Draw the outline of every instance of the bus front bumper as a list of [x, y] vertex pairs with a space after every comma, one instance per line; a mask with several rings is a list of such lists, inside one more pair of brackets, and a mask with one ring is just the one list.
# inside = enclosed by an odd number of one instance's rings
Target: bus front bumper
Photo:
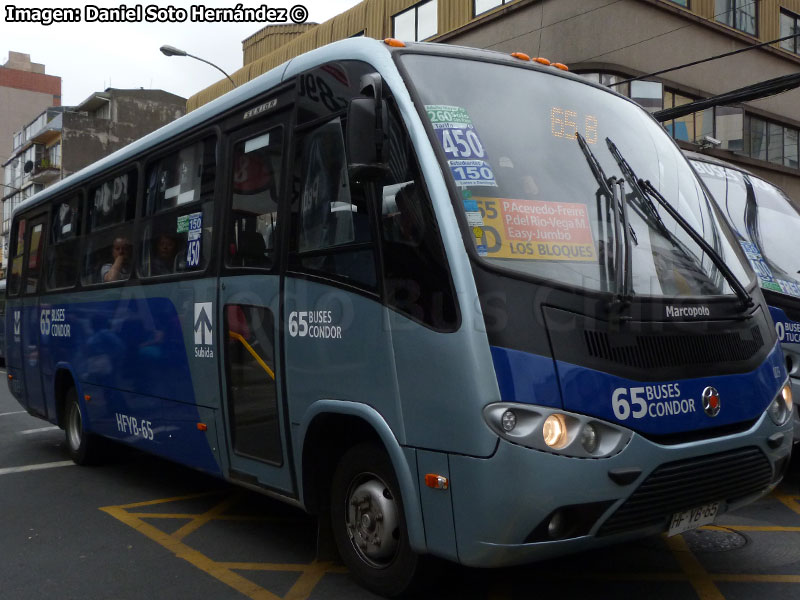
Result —
[[[529, 449], [500, 440], [496, 454], [487, 459], [453, 455], [449, 457], [453, 511], [459, 562], [468, 566], [495, 567], [516, 565], [659, 533], [667, 530], [673, 514], [719, 501], [719, 514], [747, 504], [772, 490], [782, 477], [791, 452], [793, 420], [778, 428], [764, 413], [749, 431], [712, 439], [667, 446], [654, 443], [636, 433], [620, 454], [604, 459], [578, 459]], [[663, 490], [664, 482], [674, 480], [676, 475], [681, 482], [657, 493], [658, 505], [652, 498], [653, 490]], [[746, 471], [747, 488], [741, 489], [742, 474]]]

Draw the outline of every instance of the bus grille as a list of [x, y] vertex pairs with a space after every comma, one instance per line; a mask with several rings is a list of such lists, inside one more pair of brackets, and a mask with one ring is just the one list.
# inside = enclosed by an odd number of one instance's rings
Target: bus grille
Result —
[[733, 501], [764, 490], [772, 481], [772, 468], [766, 456], [758, 448], [750, 447], [709, 456], [668, 463], [657, 468], [600, 528], [597, 535], [602, 536], [663, 524], [665, 529], [672, 514], [715, 501]]
[[749, 330], [749, 336], [743, 336], [738, 332], [709, 332], [698, 335], [693, 334], [675, 335], [638, 335], [628, 344], [624, 345], [612, 340], [607, 332], [595, 330], [584, 330], [584, 338], [589, 355], [595, 358], [642, 369], [651, 369], [667, 365], [671, 366], [708, 364], [731, 361], [746, 361], [753, 357], [762, 347], [764, 342], [759, 327], [755, 326]]

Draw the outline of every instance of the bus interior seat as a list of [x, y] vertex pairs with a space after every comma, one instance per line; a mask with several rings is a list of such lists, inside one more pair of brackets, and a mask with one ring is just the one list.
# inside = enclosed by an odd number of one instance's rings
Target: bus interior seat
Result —
[[237, 252], [236, 256], [241, 266], [261, 267], [268, 266], [267, 250], [267, 246], [263, 236], [258, 231], [241, 231], [239, 235]]

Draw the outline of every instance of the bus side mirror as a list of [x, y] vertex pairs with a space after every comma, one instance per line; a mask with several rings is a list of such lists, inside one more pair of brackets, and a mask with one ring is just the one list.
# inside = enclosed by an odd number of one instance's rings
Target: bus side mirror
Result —
[[375, 179], [383, 177], [387, 171], [386, 159], [388, 120], [387, 105], [382, 92], [382, 80], [378, 74], [374, 73], [362, 77], [362, 96], [353, 98], [348, 106], [346, 132], [346, 149], [348, 160], [348, 169], [351, 176], [367, 179]]

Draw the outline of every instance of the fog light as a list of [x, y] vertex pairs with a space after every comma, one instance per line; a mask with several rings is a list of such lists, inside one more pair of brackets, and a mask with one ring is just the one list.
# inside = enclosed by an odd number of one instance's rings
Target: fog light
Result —
[[504, 431], [511, 432], [516, 426], [516, 416], [514, 412], [510, 410], [506, 410], [503, 414], [501, 418], [501, 423]]
[[592, 454], [597, 449], [598, 443], [598, 435], [593, 425], [587, 423], [584, 427], [581, 434], [581, 444], [588, 454]]
[[782, 425], [784, 421], [785, 413], [785, 405], [781, 399], [775, 398], [768, 408], [768, 413], [773, 422], [778, 425]]
[[565, 529], [566, 519], [561, 510], [557, 510], [551, 517], [547, 527], [547, 532], [550, 538], [556, 539], [562, 536]]
[[567, 436], [566, 422], [562, 414], [550, 414], [543, 423], [543, 435], [545, 443], [552, 448], [558, 449], [564, 447], [568, 441]]

